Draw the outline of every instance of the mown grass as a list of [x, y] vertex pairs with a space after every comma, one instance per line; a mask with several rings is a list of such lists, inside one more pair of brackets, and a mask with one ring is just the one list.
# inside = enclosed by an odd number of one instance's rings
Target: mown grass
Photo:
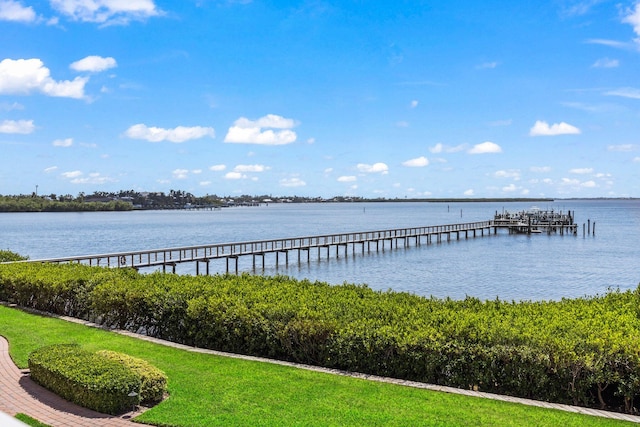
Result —
[[32, 427], [52, 427], [47, 424], [45, 424], [27, 415], [22, 413], [15, 414], [15, 418], [19, 420], [25, 424]]
[[17, 309], [0, 306], [0, 334], [9, 339], [11, 356], [18, 366], [26, 368], [28, 354], [40, 346], [57, 343], [76, 343], [91, 351], [106, 349], [124, 353], [147, 360], [168, 374], [170, 398], [135, 419], [140, 422], [165, 426], [434, 426], [521, 426], [525, 425], [548, 426], [613, 426], [632, 425], [624, 422], [496, 401], [417, 389], [309, 371], [265, 363], [195, 353], [163, 346], [105, 331], [59, 320], [26, 313]]

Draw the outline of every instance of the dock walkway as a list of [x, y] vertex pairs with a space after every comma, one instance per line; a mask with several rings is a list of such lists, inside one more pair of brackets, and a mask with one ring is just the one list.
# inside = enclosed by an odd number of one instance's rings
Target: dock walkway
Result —
[[443, 225], [361, 232], [342, 233], [314, 236], [262, 240], [146, 250], [105, 254], [30, 260], [25, 262], [79, 263], [97, 266], [138, 269], [160, 267], [165, 271], [169, 268], [174, 272], [176, 265], [184, 263], [195, 263], [197, 275], [203, 273], [208, 275], [210, 271], [210, 261], [218, 259], [226, 259], [226, 272], [234, 271], [238, 274], [238, 257], [252, 256], [254, 269], [260, 262], [264, 269], [266, 254], [275, 254], [276, 267], [283, 256], [288, 265], [290, 252], [297, 252], [297, 261], [310, 261], [312, 250], [317, 250], [318, 260], [326, 253], [327, 259], [334, 252], [336, 257], [340, 257], [340, 251], [347, 257], [350, 245], [352, 253], [356, 254], [356, 247], [362, 253], [403, 246], [440, 243], [444, 240], [459, 239], [487, 235], [498, 232], [493, 220]]
[[498, 230], [505, 229], [511, 233], [542, 233], [577, 234], [577, 225], [571, 212], [565, 214], [561, 212], [533, 210], [514, 213], [504, 212], [495, 214], [494, 220], [441, 225], [322, 235], [191, 246], [91, 255], [31, 260], [24, 262], [79, 263], [95, 266], [142, 269], [149, 268], [161, 268], [164, 273], [168, 268], [175, 274], [177, 265], [187, 263], [195, 264], [196, 275], [203, 274], [210, 275], [210, 261], [222, 259], [226, 261], [226, 272], [239, 272], [238, 259], [242, 257], [251, 256], [254, 271], [260, 264], [264, 270], [266, 254], [275, 254], [275, 265], [278, 266], [282, 256], [288, 266], [290, 252], [297, 252], [297, 263], [304, 261], [310, 262], [312, 250], [317, 252], [317, 258], [321, 259], [324, 253], [328, 259], [333, 252], [338, 259], [341, 254], [348, 256], [350, 247], [355, 256], [357, 248], [360, 253], [379, 251], [394, 247], [438, 243], [465, 238], [497, 234]]

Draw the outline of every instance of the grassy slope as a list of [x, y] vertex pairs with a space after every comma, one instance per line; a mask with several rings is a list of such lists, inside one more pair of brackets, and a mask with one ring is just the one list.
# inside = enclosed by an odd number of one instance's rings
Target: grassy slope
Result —
[[507, 403], [415, 389], [326, 374], [269, 364], [193, 353], [157, 345], [112, 333], [54, 319], [32, 315], [0, 305], [0, 334], [9, 339], [11, 355], [19, 367], [26, 367], [28, 354], [39, 346], [54, 343], [77, 343], [90, 350], [108, 349], [125, 353], [147, 360], [168, 374], [170, 398], [136, 419], [146, 423], [174, 426], [202, 426], [219, 425], [242, 426], [284, 426], [344, 425], [390, 426], [473, 425], [512, 426], [532, 425], [543, 426], [621, 426], [627, 423]]

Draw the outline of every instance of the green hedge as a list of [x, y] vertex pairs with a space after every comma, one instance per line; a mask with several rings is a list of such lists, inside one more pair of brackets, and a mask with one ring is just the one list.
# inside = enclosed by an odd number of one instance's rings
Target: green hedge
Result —
[[141, 381], [139, 376], [123, 364], [105, 357], [81, 349], [76, 345], [63, 344], [43, 347], [31, 353], [28, 360], [31, 378], [36, 382], [60, 396], [81, 406], [95, 410], [99, 412], [116, 415], [125, 412], [139, 403], [139, 396], [129, 397], [130, 392], [138, 393]]
[[158, 403], [162, 400], [167, 388], [167, 378], [166, 374], [146, 361], [141, 359], [130, 356], [125, 354], [107, 350], [102, 350], [97, 353], [98, 355], [118, 362], [133, 371], [141, 379], [140, 393], [140, 399], [142, 404], [153, 404]]
[[557, 301], [527, 302], [483, 301], [473, 298], [461, 300], [426, 298], [405, 293], [374, 291], [365, 286], [344, 284], [339, 286], [284, 277], [240, 276], [183, 276], [157, 273], [142, 275], [130, 270], [96, 268], [77, 265], [20, 264], [0, 265], [0, 298], [28, 307], [85, 318], [110, 327], [125, 329], [189, 345], [281, 359], [366, 373], [557, 402], [635, 412], [634, 400], [640, 392], [640, 291], [611, 291], [603, 295]]
[[11, 262], [20, 261], [28, 259], [28, 257], [25, 257], [17, 253], [7, 250], [0, 250], [0, 263], [5, 262]]

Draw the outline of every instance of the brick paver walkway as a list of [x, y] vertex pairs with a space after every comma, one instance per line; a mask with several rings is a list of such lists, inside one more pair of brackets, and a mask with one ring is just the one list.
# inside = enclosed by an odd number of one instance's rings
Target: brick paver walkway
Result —
[[19, 413], [23, 413], [44, 423], [56, 427], [60, 426], [69, 427], [104, 426], [125, 426], [130, 427], [134, 424], [127, 420], [136, 414], [128, 413], [118, 417], [101, 414], [74, 404], [63, 399], [32, 381], [28, 374], [23, 373], [13, 362], [9, 355], [7, 340], [0, 335], [0, 411], [13, 416]]

